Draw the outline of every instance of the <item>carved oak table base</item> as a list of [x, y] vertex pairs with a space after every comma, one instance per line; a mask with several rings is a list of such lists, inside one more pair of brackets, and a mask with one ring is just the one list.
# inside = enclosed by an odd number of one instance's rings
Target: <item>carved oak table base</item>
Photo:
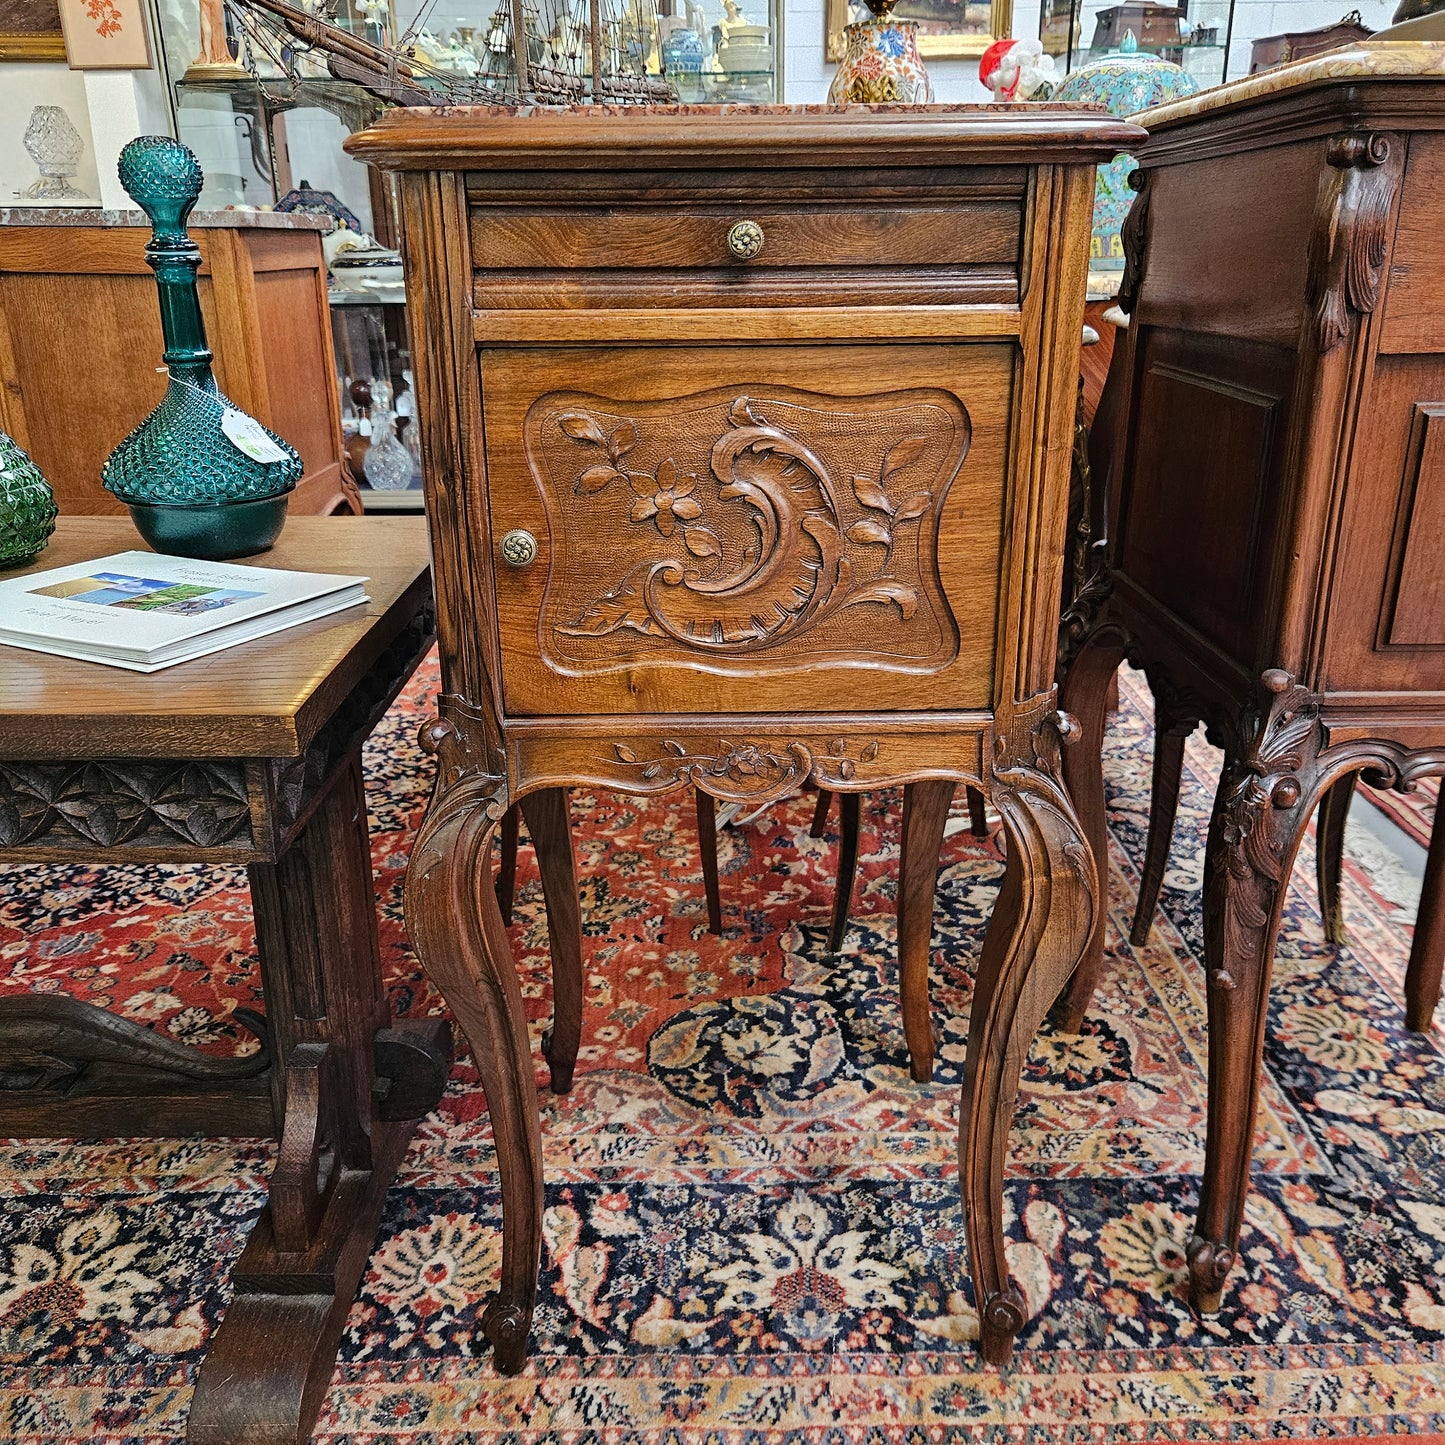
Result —
[[[276, 1136], [280, 1142], [265, 1208], [232, 1273], [234, 1297], [201, 1367], [189, 1416], [188, 1440], [209, 1445], [307, 1440], [320, 1408], [349, 1306], [363, 1275], [386, 1193], [415, 1125], [439, 1100], [450, 1061], [449, 1025], [439, 1018], [393, 1027], [382, 986], [361, 758], [362, 743], [431, 645], [433, 628], [424, 542], [418, 530], [295, 518], [272, 561], [290, 567], [323, 541], [328, 565], [371, 576], [373, 606], [149, 678], [3, 650], [18, 693], [0, 684], [0, 784], [0, 862], [8, 864], [186, 862], [248, 866], [266, 1013], [238, 1012], [238, 1020], [263, 1041], [259, 1053], [231, 1061], [207, 1056], [94, 1006], [58, 996], [0, 998], [0, 1136]], [[243, 692], [253, 671], [293, 683], [296, 725], [310, 735], [295, 755], [255, 756], [246, 744], [273, 718], [205, 716], [206, 675], [225, 668]], [[100, 737], [79, 738], [64, 717], [22, 712], [18, 695], [61, 698], [73, 681], [117, 751], [143, 748], [158, 730], [192, 727], [213, 746], [209, 757], [103, 757]], [[124, 519], [65, 519], [45, 562], [56, 565], [133, 545]], [[151, 713], [177, 709], [162, 723], [106, 710], [108, 692]], [[265, 710], [264, 686], [251, 683], [257, 712]], [[196, 696], [197, 716], [186, 716], [187, 694]]]

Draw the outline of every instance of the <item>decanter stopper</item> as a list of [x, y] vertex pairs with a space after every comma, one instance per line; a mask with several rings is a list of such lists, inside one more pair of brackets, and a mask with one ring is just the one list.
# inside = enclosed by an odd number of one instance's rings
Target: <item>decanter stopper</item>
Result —
[[118, 170], [122, 185], [153, 223], [145, 257], [156, 276], [169, 385], [161, 403], [113, 452], [102, 468], [103, 484], [127, 505], [144, 539], [159, 551], [215, 559], [260, 552], [271, 546], [284, 523], [288, 496], [302, 474], [302, 460], [292, 447], [225, 397], [215, 383], [195, 278], [203, 257], [185, 224], [202, 190], [204, 177], [196, 157], [186, 146], [168, 137], [149, 136], [132, 140], [121, 153]]

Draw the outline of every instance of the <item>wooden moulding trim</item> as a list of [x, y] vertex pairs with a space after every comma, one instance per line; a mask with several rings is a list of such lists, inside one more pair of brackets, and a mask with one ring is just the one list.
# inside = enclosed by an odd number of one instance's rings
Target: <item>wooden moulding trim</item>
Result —
[[989, 734], [995, 726], [992, 711], [952, 712], [914, 712], [891, 713], [795, 714], [730, 714], [721, 720], [717, 715], [639, 714], [622, 716], [603, 714], [568, 717], [509, 717], [504, 722], [509, 737], [533, 739], [607, 738], [650, 735], [715, 737], [719, 732], [776, 736], [788, 733], [863, 735]]
[[874, 307], [705, 308], [701, 309], [643, 308], [594, 312], [571, 310], [485, 310], [474, 314], [473, 327], [476, 341], [483, 344], [574, 343], [581, 341], [631, 342], [675, 339], [677, 344], [720, 341], [866, 340], [1015, 338], [1020, 334], [1020, 314], [1018, 306], [955, 307], [937, 306], [900, 308], [878, 305]]
[[1445, 77], [1426, 84], [1420, 81], [1373, 82], [1365, 87], [1339, 80], [1304, 91], [1271, 92], [1169, 122], [1155, 123], [1142, 150], [1132, 152], [1148, 167], [1191, 162], [1208, 156], [1233, 154], [1325, 137], [1340, 131], [1407, 131], [1445, 127]]
[[375, 125], [349, 138], [343, 147], [355, 158], [385, 169], [412, 170], [635, 168], [641, 155], [650, 169], [753, 165], [766, 168], [824, 166], [855, 168], [869, 164], [940, 166], [982, 164], [1099, 163], [1122, 151], [1136, 152], [1147, 134], [1140, 128], [1091, 109], [1031, 107], [1014, 110], [983, 105], [952, 107], [880, 107], [725, 109], [726, 145], [721, 144], [718, 107], [587, 112], [587, 107], [523, 115], [497, 107], [409, 108], [392, 112]]

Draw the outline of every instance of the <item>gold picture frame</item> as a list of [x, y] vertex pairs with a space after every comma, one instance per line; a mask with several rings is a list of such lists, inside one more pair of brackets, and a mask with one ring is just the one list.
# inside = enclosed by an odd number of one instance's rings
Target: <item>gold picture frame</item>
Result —
[[[894, 18], [918, 21], [918, 50], [925, 59], [963, 59], [981, 56], [995, 38], [1008, 35], [1011, 31], [1013, 0], [964, 0], [963, 4], [949, 0], [899, 0], [892, 13]], [[843, 30], [849, 21], [850, 0], [825, 0], [825, 56], [830, 63], [842, 60], [844, 52]], [[948, 29], [947, 24], [961, 14], [967, 28]], [[989, 12], [986, 27], [978, 14], [981, 10]]]
[[66, 58], [65, 46], [57, 0], [0, 0], [0, 63], [64, 62]]

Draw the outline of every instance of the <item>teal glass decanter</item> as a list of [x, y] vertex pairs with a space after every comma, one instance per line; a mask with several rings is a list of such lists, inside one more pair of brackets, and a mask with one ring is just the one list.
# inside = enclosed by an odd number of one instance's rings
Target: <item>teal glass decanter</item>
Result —
[[51, 490], [39, 469], [27, 454], [11, 437], [0, 430], [0, 569], [17, 566], [29, 560], [43, 549], [55, 528], [57, 509]]
[[220, 392], [213, 375], [196, 282], [202, 254], [184, 225], [202, 190], [202, 170], [190, 149], [172, 138], [151, 136], [133, 139], [121, 152], [118, 169], [122, 186], [150, 218], [154, 230], [145, 257], [156, 274], [169, 385], [158, 407], [119, 444], [101, 469], [104, 486], [126, 504], [144, 540], [160, 552], [211, 559], [241, 556], [269, 549], [284, 526], [289, 494], [302, 474], [302, 461], [290, 445], [240, 410]]

